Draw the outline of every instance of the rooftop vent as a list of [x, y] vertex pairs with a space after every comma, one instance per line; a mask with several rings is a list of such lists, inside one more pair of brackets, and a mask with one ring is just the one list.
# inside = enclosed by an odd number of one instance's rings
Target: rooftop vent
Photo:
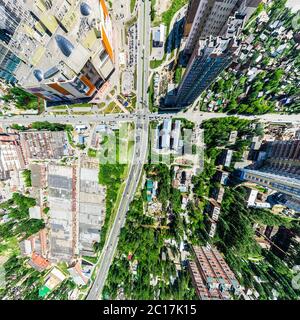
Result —
[[39, 82], [43, 80], [43, 74], [41, 70], [37, 69], [36, 68], [33, 72], [33, 74], [35, 77]]
[[56, 35], [55, 38], [57, 44], [63, 54], [68, 57], [70, 56], [74, 48], [74, 47], [70, 41], [64, 37], [60, 35]]
[[91, 11], [91, 9], [89, 5], [87, 3], [83, 2], [82, 2], [80, 6], [80, 11], [83, 16], [86, 16], [90, 15]]
[[59, 69], [55, 66], [47, 70], [44, 74], [44, 79], [48, 79], [55, 75], [55, 74], [59, 72]]

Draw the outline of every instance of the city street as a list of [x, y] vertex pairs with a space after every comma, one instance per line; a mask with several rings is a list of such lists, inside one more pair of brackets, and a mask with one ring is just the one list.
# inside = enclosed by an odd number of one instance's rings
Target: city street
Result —
[[138, 8], [139, 19], [138, 20], [138, 39], [140, 43], [138, 54], [138, 60], [137, 75], [138, 79], [137, 98], [137, 111], [138, 115], [133, 115], [132, 119], [137, 118], [135, 125], [135, 143], [134, 150], [128, 177], [127, 177], [125, 189], [117, 212], [116, 217], [102, 252], [98, 266], [96, 278], [87, 297], [88, 300], [94, 300], [101, 299], [101, 293], [103, 288], [117, 247], [120, 231], [125, 222], [130, 203], [133, 198], [142, 173], [143, 165], [146, 159], [148, 142], [148, 128], [149, 122], [147, 104], [148, 99], [147, 92], [147, 81], [143, 80], [148, 78], [149, 50], [150, 41], [149, 37], [150, 23], [150, 1], [149, 0], [139, 1]]
[[[224, 113], [206, 112], [194, 111], [188, 110], [187, 112], [169, 113], [149, 113], [146, 108], [141, 109], [142, 99], [139, 102], [139, 108], [136, 113], [126, 114], [122, 113], [118, 113], [103, 115], [98, 115], [94, 114], [90, 115], [46, 115], [42, 117], [37, 115], [29, 116], [17, 116], [4, 118], [0, 118], [0, 123], [6, 125], [16, 124], [27, 125], [37, 121], [47, 121], [53, 123], [62, 123], [75, 125], [76, 124], [108, 122], [113, 121], [118, 122], [131, 121], [135, 121], [138, 115], [141, 115], [141, 110], [142, 110], [144, 116], [148, 115], [150, 121], [151, 120], [169, 118], [178, 118], [176, 117], [184, 118], [199, 123], [208, 119], [232, 116]], [[266, 122], [279, 122], [300, 123], [300, 115], [294, 114], [290, 115], [286, 114], [280, 114], [271, 113], [257, 116], [235, 115], [234, 116], [244, 119], [254, 120], [257, 119]]]
[[[125, 223], [130, 204], [133, 199], [142, 174], [144, 164], [147, 158], [149, 121], [154, 120], [161, 120], [167, 118], [184, 118], [199, 124], [205, 120], [231, 116], [223, 113], [205, 112], [195, 111], [191, 109], [185, 112], [171, 113], [150, 113], [148, 107], [148, 92], [150, 45], [150, 40], [151, 22], [150, 18], [151, 4], [150, 0], [137, 0], [137, 11], [138, 15], [137, 24], [137, 42], [138, 40], [137, 52], [136, 97], [137, 95], [136, 110], [134, 113], [111, 114], [103, 115], [94, 114], [80, 115], [51, 115], [47, 113], [41, 117], [40, 115], [22, 115], [10, 117], [0, 117], [0, 124], [3, 126], [17, 124], [27, 126], [34, 122], [41, 121], [47, 121], [53, 123], [60, 123], [76, 125], [83, 124], [95, 124], [103, 122], [134, 122], [135, 126], [135, 141], [133, 153], [123, 195], [118, 207], [115, 219], [109, 233], [96, 267], [96, 277], [87, 296], [87, 300], [96, 300], [101, 299], [101, 294], [111, 265], [117, 248], [119, 235], [122, 227]], [[283, 123], [291, 123], [300, 124], [300, 115], [264, 114], [266, 115], [255, 116], [237, 115], [240, 119], [259, 120], [264, 122]], [[120, 43], [122, 36], [122, 21], [118, 21], [115, 36], [115, 41]], [[118, 1], [119, 14], [121, 18], [123, 8]], [[115, 53], [118, 60], [119, 50], [118, 46]], [[119, 78], [119, 69], [117, 67], [116, 74]], [[126, 6], [126, 15], [130, 9]]]

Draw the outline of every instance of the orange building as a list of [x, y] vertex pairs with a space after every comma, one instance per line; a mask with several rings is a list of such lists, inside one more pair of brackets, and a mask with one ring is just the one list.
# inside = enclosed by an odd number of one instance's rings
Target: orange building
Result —
[[[46, 7], [39, 2], [29, 0], [29, 5], [35, 22], [24, 20], [12, 37], [15, 43], [22, 41], [11, 49], [17, 57], [23, 61], [16, 71], [16, 77], [20, 86], [39, 97], [52, 102], [79, 102], [91, 99], [111, 75], [114, 70], [114, 60], [112, 24], [107, 7], [104, 0], [87, 0], [83, 1], [53, 0]], [[24, 5], [24, 14], [29, 10]], [[27, 48], [27, 43], [31, 44]]]

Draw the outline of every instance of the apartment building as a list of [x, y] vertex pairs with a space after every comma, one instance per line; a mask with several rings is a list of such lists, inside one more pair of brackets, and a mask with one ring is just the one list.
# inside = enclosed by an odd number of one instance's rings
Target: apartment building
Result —
[[198, 40], [196, 47], [191, 56], [182, 79], [177, 89], [175, 101], [170, 106], [166, 106], [166, 108], [181, 109], [194, 103], [204, 90], [208, 88], [224, 69], [230, 65], [239, 55], [240, 49], [240, 40], [238, 40], [244, 19], [243, 15], [236, 14], [228, 29], [228, 36], [215, 38], [211, 36], [209, 38]]
[[232, 159], [233, 154], [233, 150], [229, 149], [224, 149], [221, 154], [219, 159], [218, 160], [218, 164], [223, 165], [225, 167], [230, 167]]
[[186, 42], [185, 49], [186, 54], [192, 54], [200, 38], [212, 36], [218, 36], [222, 28], [226, 23], [229, 17], [234, 12], [232, 12], [235, 7], [238, 0], [192, 0], [189, 5], [187, 15], [186, 22], [184, 30], [184, 34], [187, 38]]
[[262, 0], [190, 0], [187, 12], [184, 29], [184, 35], [186, 38], [185, 53], [189, 55], [192, 54], [196, 47], [199, 39], [211, 36], [220, 36], [226, 34], [227, 25], [230, 20], [230, 17], [234, 16], [237, 12], [245, 16], [245, 21], [248, 20], [251, 15]]
[[266, 150], [266, 164], [265, 164], [268, 168], [269, 172], [272, 171], [276, 172], [278, 171], [292, 177], [300, 177], [300, 139], [294, 140], [277, 140], [270, 142], [266, 144], [267, 149]]
[[206, 213], [209, 214], [209, 215], [213, 221], [217, 222], [219, 218], [221, 207], [219, 203], [214, 199], [211, 198], [206, 208]]
[[241, 170], [241, 178], [267, 187], [291, 196], [299, 200], [300, 196], [300, 140], [284, 140], [267, 142], [265, 146], [266, 150], [266, 156], [263, 162], [255, 167]]
[[208, 247], [192, 246], [193, 252], [195, 257], [195, 261], [189, 260], [189, 269], [196, 292], [200, 300], [227, 300], [231, 299], [231, 294], [239, 294], [240, 290], [240, 286], [235, 276], [219, 252], [215, 247], [207, 246]]
[[108, 11], [104, 0], [54, 0], [50, 1], [36, 0], [29, 0], [25, 2], [20, 0], [1, 0], [4, 10], [0, 11], [1, 18], [6, 19], [4, 30], [1, 34], [1, 44], [11, 51], [16, 57], [22, 61], [13, 72], [20, 86], [26, 90], [46, 100], [54, 102], [82, 101], [91, 98], [109, 77], [114, 69], [114, 55], [112, 43], [112, 26]]
[[284, 173], [279, 171], [276, 173], [270, 173], [266, 171], [262, 168], [257, 170], [247, 169], [243, 169], [240, 176], [242, 180], [247, 180], [252, 182], [278, 191], [292, 196], [300, 200], [300, 178], [295, 178], [289, 177], [283, 174]]
[[223, 186], [219, 186], [221, 187], [217, 187], [213, 189], [212, 194], [212, 198], [216, 200], [217, 202], [217, 203], [221, 204], [224, 196], [225, 190]]

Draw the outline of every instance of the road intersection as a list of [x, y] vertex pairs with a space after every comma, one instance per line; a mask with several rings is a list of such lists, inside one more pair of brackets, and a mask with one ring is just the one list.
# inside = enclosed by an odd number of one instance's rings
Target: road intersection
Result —
[[[149, 117], [147, 105], [148, 98], [147, 91], [147, 82], [148, 76], [150, 41], [149, 36], [150, 20], [150, 1], [140, 0], [138, 4], [139, 9], [138, 26], [138, 38], [139, 42], [138, 53], [137, 78], [137, 113], [133, 119], [135, 119], [135, 141], [133, 155], [135, 161], [131, 161], [129, 172], [121, 201], [113, 224], [99, 260], [98, 268], [96, 272], [96, 278], [87, 296], [87, 300], [94, 300], [101, 299], [101, 293], [117, 248], [118, 239], [122, 226], [124, 226], [130, 203], [133, 199], [136, 189], [142, 173], [143, 165], [145, 162], [147, 154]], [[123, 120], [124, 118], [117, 117], [117, 119]]]
[[[142, 174], [143, 166], [146, 161], [148, 146], [148, 136], [149, 122], [152, 120], [161, 120], [167, 118], [185, 118], [199, 124], [203, 121], [214, 118], [227, 117], [227, 114], [195, 111], [191, 111], [174, 113], [150, 113], [148, 107], [148, 88], [149, 68], [150, 46], [150, 36], [151, 26], [150, 13], [151, 9], [149, 0], [137, 0], [138, 24], [138, 41], [137, 72], [137, 99], [136, 112], [129, 114], [112, 114], [102, 115], [98, 114], [80, 115], [57, 115], [45, 114], [42, 119], [38, 115], [6, 117], [0, 118], [0, 124], [8, 126], [12, 124], [28, 125], [37, 121], [47, 121], [53, 123], [63, 123], [77, 125], [75, 124], [110, 122], [135, 122], [135, 143], [129, 171], [124, 190], [114, 221], [105, 243], [96, 268], [96, 277], [91, 287], [87, 296], [87, 300], [94, 300], [101, 299], [101, 293], [117, 248], [119, 234], [125, 222], [130, 203], [132, 201]], [[287, 122], [292, 123], [300, 123], [300, 115], [291, 115], [267, 114], [259, 116], [252, 116], [238, 115], [239, 118], [268, 122], [283, 123]]]

